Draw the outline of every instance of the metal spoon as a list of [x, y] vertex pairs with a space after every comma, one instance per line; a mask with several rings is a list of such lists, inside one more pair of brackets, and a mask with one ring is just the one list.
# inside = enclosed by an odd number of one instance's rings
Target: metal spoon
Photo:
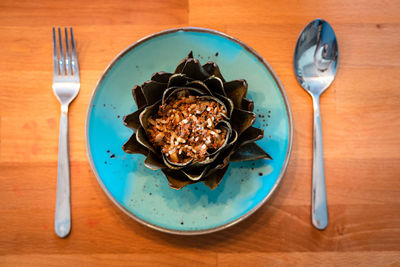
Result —
[[321, 19], [316, 19], [308, 24], [303, 30], [298, 39], [295, 50], [294, 57], [294, 71], [297, 79], [300, 84], [311, 96], [313, 100], [314, 115], [313, 126], [314, 124], [313, 137], [313, 160], [312, 183], [312, 206], [311, 204], [312, 223], [317, 229], [322, 230], [326, 228], [328, 224], [328, 215], [326, 195], [322, 138], [319, 102], [319, 97], [330, 85], [334, 80], [337, 68], [338, 58], [338, 47], [335, 34], [330, 24]]

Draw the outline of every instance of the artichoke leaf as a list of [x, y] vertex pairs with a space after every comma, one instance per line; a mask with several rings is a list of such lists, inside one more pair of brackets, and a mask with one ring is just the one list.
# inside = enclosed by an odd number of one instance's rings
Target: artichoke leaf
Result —
[[187, 57], [180, 61], [174, 72], [175, 73], [182, 73], [182, 71], [186, 63], [186, 62], [189, 58], [193, 58], [193, 53], [194, 52], [190, 51]]
[[143, 94], [141, 86], [135, 85], [133, 89], [132, 90], [132, 94], [135, 102], [138, 108], [138, 109], [143, 107], [147, 105], [146, 99], [145, 98]]
[[158, 101], [162, 96], [164, 92], [167, 87], [167, 84], [161, 83], [154, 81], [146, 81], [142, 86], [142, 91], [148, 105], [152, 105]]
[[204, 184], [210, 188], [212, 190], [216, 188], [218, 186], [226, 172], [229, 166], [229, 164], [224, 167], [224, 168], [217, 170], [206, 177], [204, 179]]
[[219, 153], [218, 157], [212, 165], [210, 172], [211, 173], [215, 172], [215, 171], [223, 168], [229, 164], [231, 154], [234, 152], [234, 146], [227, 146], [225, 150], [220, 153]]
[[188, 59], [184, 59], [180, 61], [174, 72], [174, 74], [178, 74], [182, 73], [182, 71], [186, 63], [186, 60]]
[[208, 174], [209, 166], [207, 166], [200, 169], [182, 170], [182, 171], [189, 179], [193, 181], [197, 181], [201, 179], [206, 175]]
[[242, 109], [242, 101], [245, 96], [246, 98], [247, 90], [247, 82], [244, 80], [235, 80], [224, 83], [224, 87], [227, 97], [231, 99], [233, 102], [236, 108]]
[[214, 154], [209, 156], [209, 159], [203, 160], [205, 161], [200, 161], [199, 163], [199, 161], [192, 163], [190, 167], [196, 168], [200, 167], [204, 168], [204, 166], [209, 164], [216, 160], [216, 159], [218, 155], [218, 153], [214, 153]]
[[217, 64], [213, 62], [207, 62], [207, 63], [203, 65], [203, 69], [211, 76], [213, 75], [221, 79], [223, 83], [224, 81], [225, 83], [225, 79], [223, 77]]
[[224, 96], [219, 94], [215, 94], [215, 97], [222, 101], [227, 109], [227, 116], [229, 120], [231, 118], [234, 107], [233, 101], [228, 98]]
[[184, 86], [187, 87], [198, 89], [205, 93], [206, 94], [211, 95], [211, 91], [210, 90], [207, 86], [207, 85], [200, 81], [196, 80], [194, 81], [189, 82]]
[[137, 141], [136, 137], [136, 133], [134, 133], [130, 138], [122, 147], [123, 151], [127, 153], [134, 154], [138, 154], [147, 155], [148, 151], [146, 148], [139, 143]]
[[165, 168], [166, 169], [162, 169], [162, 171], [167, 178], [169, 183], [169, 185], [171, 188], [179, 190], [180, 189], [187, 185], [194, 183], [195, 182], [191, 180], [186, 178], [186, 176], [180, 171], [176, 171]]
[[236, 130], [238, 132], [239, 136], [255, 122], [256, 117], [255, 113], [235, 108], [234, 109], [232, 115], [231, 122], [232, 128]]
[[178, 87], [185, 86], [187, 82], [193, 80], [189, 78], [184, 74], [179, 73], [177, 74], [173, 74], [169, 79], [167, 86], [167, 88], [174, 87]]
[[248, 143], [241, 146], [231, 155], [230, 160], [233, 161], [247, 161], [263, 159], [272, 159], [272, 157], [256, 144], [253, 142], [249, 143]]
[[136, 138], [137, 142], [141, 144], [141, 145], [145, 147], [149, 150], [154, 153], [156, 153], [155, 149], [149, 141], [145, 132], [144, 128], [142, 127], [141, 127], [137, 130], [136, 134]]
[[140, 114], [145, 108], [144, 106], [136, 111], [130, 114], [124, 116], [123, 121], [125, 126], [126, 126], [136, 132], [139, 127], [141, 126], [139, 118]]
[[154, 73], [151, 78], [152, 81], [155, 81], [161, 83], [167, 84], [169, 80], [172, 75], [173, 74], [165, 72], [163, 71], [159, 71], [161, 72]]
[[235, 144], [238, 138], [238, 134], [236, 130], [232, 129], [231, 135], [228, 142], [227, 147], [231, 147], [230, 146]]
[[205, 71], [197, 59], [189, 58], [186, 62], [185, 66], [183, 68], [181, 73], [185, 74], [186, 75], [190, 78], [197, 80], [201, 80], [202, 81], [209, 77], [208, 73]]
[[159, 159], [157, 155], [149, 151], [145, 160], [144, 163], [145, 166], [150, 169], [155, 170], [166, 168], [166, 166], [163, 162], [163, 161]]
[[188, 160], [188, 161], [183, 163], [173, 162], [163, 153], [162, 156], [164, 164], [169, 168], [175, 170], [179, 170], [184, 168], [190, 165], [193, 161], [193, 159]]
[[252, 127], [250, 127], [244, 131], [238, 139], [236, 145], [238, 147], [247, 143], [254, 142], [254, 141], [262, 139], [264, 135], [264, 131], [261, 129], [257, 128], [250, 126]]
[[215, 76], [211, 76], [204, 80], [204, 82], [210, 90], [211, 91], [213, 95], [218, 94], [225, 96], [227, 96], [227, 95], [224, 89], [224, 85], [221, 79]]
[[161, 104], [161, 100], [159, 100], [159, 101], [150, 106], [147, 106], [139, 115], [139, 119], [141, 126], [145, 129], [149, 128], [148, 127], [149, 121], [148, 123], [149, 118], [158, 112], [159, 106]]
[[242, 99], [242, 105], [241, 103], [242, 109], [249, 111], [253, 111], [254, 109], [254, 102], [252, 100], [245, 98]]

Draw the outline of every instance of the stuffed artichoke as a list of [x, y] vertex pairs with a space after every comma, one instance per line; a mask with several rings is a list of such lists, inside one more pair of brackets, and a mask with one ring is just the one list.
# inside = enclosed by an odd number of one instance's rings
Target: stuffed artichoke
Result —
[[241, 161], [254, 160], [271, 157], [253, 141], [263, 138], [263, 130], [253, 127], [256, 118], [253, 101], [246, 98], [247, 90], [247, 84], [245, 80], [225, 81], [217, 65], [213, 62], [209, 62], [202, 66], [194, 57], [191, 51], [188, 56], [179, 63], [174, 73], [158, 72], [152, 75], [151, 79], [140, 86], [136, 85], [132, 91], [138, 110], [124, 117], [124, 124], [133, 130], [133, 134], [123, 146], [123, 150], [127, 153], [138, 153], [146, 156], [144, 163], [146, 167], [155, 170], [160, 169], [165, 174], [171, 188], [180, 189], [186, 185], [202, 181], [212, 189], [216, 188], [222, 179], [228, 168], [230, 161]]

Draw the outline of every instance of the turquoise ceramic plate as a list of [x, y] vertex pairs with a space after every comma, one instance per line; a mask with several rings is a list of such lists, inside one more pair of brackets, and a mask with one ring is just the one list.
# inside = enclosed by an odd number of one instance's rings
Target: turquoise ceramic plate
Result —
[[[226, 228], [246, 218], [266, 202], [280, 182], [286, 170], [291, 151], [292, 139], [292, 120], [289, 104], [281, 83], [266, 61], [252, 49], [243, 43], [220, 32], [199, 28], [182, 28], [169, 30], [151, 35], [133, 44], [115, 58], [107, 68], [97, 84], [89, 105], [86, 122], [86, 142], [89, 161], [99, 183], [109, 198], [124, 212], [137, 221], [155, 229], [170, 233], [181, 234], [200, 234], [212, 232]], [[121, 147], [133, 132], [122, 123], [123, 116], [137, 110], [131, 94], [133, 86], [149, 80], [152, 74], [159, 71], [173, 72], [176, 66], [191, 50], [202, 64], [212, 60], [218, 64], [226, 80], [246, 79], [248, 83], [248, 97], [254, 101], [257, 118], [254, 127], [265, 129], [265, 137], [257, 143], [272, 156], [273, 160], [263, 160], [252, 162], [232, 163], [220, 185], [212, 191], [202, 183], [190, 185], [180, 190], [171, 189], [161, 171], [153, 171], [143, 166], [144, 156], [124, 153]]]

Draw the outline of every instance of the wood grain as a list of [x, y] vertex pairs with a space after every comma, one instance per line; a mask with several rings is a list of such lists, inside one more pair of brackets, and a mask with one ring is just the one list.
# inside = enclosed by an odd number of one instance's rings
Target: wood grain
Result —
[[[177, 266], [260, 266], [315, 265], [338, 266], [400, 266], [400, 261], [400, 28], [400, 1], [394, 1], [271, 1], [226, 1], [195, 0], [99, 1], [94, 2], [70, 1], [22, 1], [2, 0], [0, 4], [0, 38], [2, 45], [0, 74], [0, 266], [138, 265]], [[103, 70], [120, 51], [144, 36], [164, 29], [185, 26], [207, 27], [225, 32], [245, 42], [266, 58], [283, 83], [291, 105], [294, 121], [294, 140], [292, 157], [285, 178], [273, 198], [251, 217], [227, 230], [203, 236], [187, 237], [169, 235], [149, 229], [131, 220], [110, 202], [98, 184], [87, 161], [84, 141], [86, 109], [93, 89]], [[297, 36], [308, 21], [321, 16], [333, 25], [339, 40], [340, 60], [337, 78], [321, 99], [321, 105], [330, 225], [323, 233], [314, 229], [310, 222], [311, 170], [312, 158], [312, 101], [296, 82], [292, 69], [292, 55]], [[70, 108], [70, 136], [72, 204], [73, 229], [70, 236], [64, 240], [58, 239], [53, 230], [56, 185], [59, 105], [51, 90], [52, 68], [51, 26], [74, 25], [81, 71], [81, 92]]]

